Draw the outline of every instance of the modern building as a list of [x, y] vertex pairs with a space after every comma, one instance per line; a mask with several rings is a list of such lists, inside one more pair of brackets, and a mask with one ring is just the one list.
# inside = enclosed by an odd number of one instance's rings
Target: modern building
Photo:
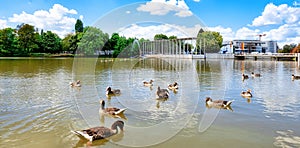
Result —
[[221, 49], [221, 53], [250, 53], [254, 52], [259, 53], [277, 53], [278, 48], [277, 43], [276, 41], [270, 41], [252, 40], [234, 40], [232, 41], [226, 41], [223, 43], [223, 47]]

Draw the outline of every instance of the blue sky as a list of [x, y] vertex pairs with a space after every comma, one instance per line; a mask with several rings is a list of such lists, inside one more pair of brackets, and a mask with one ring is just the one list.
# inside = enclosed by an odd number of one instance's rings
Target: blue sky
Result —
[[225, 40], [242, 39], [258, 39], [258, 34], [267, 34], [261, 39], [266, 40], [276, 40], [281, 48], [285, 44], [296, 43], [300, 43], [300, 0], [198, 0], [150, 0], [146, 1], [130, 0], [91, 0], [87, 2], [76, 0], [69, 1], [55, 0], [48, 1], [44, 0], [0, 0], [1, 4], [0, 9], [0, 29], [8, 27], [15, 28], [17, 24], [26, 23], [33, 25], [39, 29], [50, 30], [58, 34], [62, 37], [68, 33], [73, 32], [76, 19], [81, 18], [85, 26], [96, 26], [108, 33], [118, 32], [122, 35], [129, 37], [147, 38], [151, 40], [156, 33], [163, 33], [169, 35], [175, 35], [179, 37], [195, 36], [200, 28], [204, 28], [208, 30], [220, 32]]

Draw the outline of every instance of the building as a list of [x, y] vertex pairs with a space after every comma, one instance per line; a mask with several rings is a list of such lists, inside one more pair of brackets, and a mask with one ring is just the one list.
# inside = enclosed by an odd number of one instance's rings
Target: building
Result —
[[277, 43], [276, 41], [270, 41], [252, 40], [234, 40], [230, 42], [229, 46], [233, 48], [232, 53], [253, 53], [251, 52], [260, 53], [277, 53], [278, 48]]

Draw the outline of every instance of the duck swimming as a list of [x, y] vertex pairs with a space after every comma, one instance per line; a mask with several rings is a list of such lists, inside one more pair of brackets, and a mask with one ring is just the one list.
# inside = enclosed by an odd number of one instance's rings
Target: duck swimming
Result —
[[109, 128], [102, 126], [95, 127], [83, 130], [77, 131], [71, 131], [75, 134], [80, 137], [82, 137], [92, 142], [92, 141], [100, 139], [104, 139], [112, 136], [118, 133], [119, 132], [118, 128], [120, 128], [120, 131], [123, 131], [124, 123], [123, 121], [119, 120], [117, 121], [116, 121], [112, 124], [111, 128]]
[[70, 82], [70, 86], [73, 87], [81, 87], [81, 82], [82, 81], [78, 80], [75, 82]]
[[246, 97], [247, 98], [252, 97], [252, 94], [250, 89], [246, 90], [248, 91], [242, 91], [241, 94], [242, 97]]
[[113, 107], [111, 107], [105, 108], [105, 102], [104, 100], [100, 100], [100, 107], [99, 112], [103, 114], [116, 115], [121, 114], [127, 109], [125, 108], [121, 109]]
[[295, 76], [297, 75], [292, 74], [292, 80], [296, 80], [300, 79], [300, 76]]
[[107, 87], [106, 90], [106, 95], [120, 95], [121, 93], [122, 92], [118, 89], [111, 89], [111, 87]]
[[146, 86], [153, 86], [152, 82], [155, 82], [152, 80], [148, 81], [150, 82], [144, 81], [143, 80], [143, 85]]
[[242, 80], [248, 79], [249, 77], [249, 76], [243, 73], [242, 76]]
[[206, 97], [206, 105], [211, 107], [224, 108], [230, 107], [230, 106], [233, 101], [218, 100], [214, 100], [214, 102], [210, 97]]
[[172, 90], [175, 91], [173, 90], [177, 91], [178, 89], [178, 83], [176, 82], [172, 83], [174, 84], [169, 84], [168, 87], [168, 89]]
[[158, 99], [162, 99], [169, 98], [169, 91], [166, 89], [161, 89], [158, 85], [158, 88], [156, 92], [156, 95]]
[[251, 74], [252, 77], [260, 77], [262, 76], [258, 73], [255, 74], [253, 71]]

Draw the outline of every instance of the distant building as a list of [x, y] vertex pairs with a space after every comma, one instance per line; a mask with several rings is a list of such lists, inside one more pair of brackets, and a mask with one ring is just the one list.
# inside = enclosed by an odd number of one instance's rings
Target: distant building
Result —
[[234, 40], [232, 41], [227, 42], [229, 43], [223, 42], [225, 43], [223, 47], [221, 48], [221, 52], [228, 51], [225, 53], [250, 53], [254, 52], [261, 53], [269, 53], [267, 52], [273, 53], [277, 53], [277, 47], [278, 49], [277, 42], [275, 41], [269, 41], [251, 40]]

